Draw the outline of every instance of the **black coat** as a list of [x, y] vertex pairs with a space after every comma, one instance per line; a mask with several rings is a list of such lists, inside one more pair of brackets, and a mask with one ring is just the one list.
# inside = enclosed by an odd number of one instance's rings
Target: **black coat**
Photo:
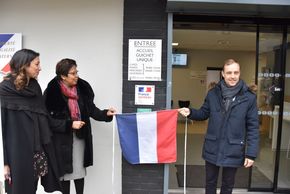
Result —
[[6, 186], [9, 194], [14, 194], [35, 193], [35, 185], [36, 177], [34, 177], [33, 158], [34, 154], [40, 147], [45, 153], [48, 158], [48, 174], [40, 179], [45, 191], [50, 192], [61, 190], [58, 176], [59, 178], [57, 167], [53, 146], [51, 140], [51, 133], [49, 128], [50, 118], [46, 111], [43, 101], [41, 89], [36, 80], [31, 79], [28, 86], [24, 89], [20, 90], [16, 90], [13, 82], [13, 78], [2, 81], [0, 85], [1, 109], [2, 129], [3, 137], [4, 163], [10, 167], [12, 182], [12, 184]]
[[[63, 129], [54, 131], [53, 134], [53, 140], [56, 151], [59, 168], [61, 176], [65, 174], [73, 172], [72, 161], [72, 152], [73, 136], [72, 121], [68, 105], [68, 99], [62, 94], [59, 83], [56, 76], [54, 79], [50, 81], [44, 94], [46, 107], [52, 118], [65, 120], [67, 124]], [[107, 109], [101, 110], [95, 106], [94, 101], [94, 94], [92, 89], [88, 82], [79, 78], [77, 85], [78, 100], [78, 104], [80, 109], [81, 115], [81, 120], [85, 122], [85, 125], [81, 129], [76, 131], [77, 138], [83, 138], [85, 142], [84, 161], [84, 167], [87, 167], [93, 165], [93, 148], [91, 128], [90, 117], [96, 120], [100, 121], [104, 121], [108, 122], [112, 120], [113, 116], [107, 116]]]
[[203, 149], [203, 157], [205, 160], [218, 166], [238, 167], [243, 165], [245, 157], [248, 157], [253, 159], [257, 157], [259, 145], [259, 129], [258, 112], [256, 99], [256, 95], [251, 92], [248, 87], [244, 84], [240, 92], [236, 95], [235, 99], [230, 106], [228, 111], [225, 111], [221, 91], [220, 83], [208, 92], [204, 103], [200, 109], [191, 109], [190, 119], [199, 120], [205, 120], [209, 118], [207, 131], [205, 137]]

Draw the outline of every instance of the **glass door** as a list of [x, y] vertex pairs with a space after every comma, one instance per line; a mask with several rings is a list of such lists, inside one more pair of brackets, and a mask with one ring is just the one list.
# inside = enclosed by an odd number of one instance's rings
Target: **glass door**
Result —
[[[172, 108], [178, 108], [178, 100], [190, 100], [190, 107], [197, 108], [202, 104], [207, 90], [206, 74], [204, 73], [207, 67], [221, 67], [220, 62], [229, 56], [236, 59], [243, 65], [241, 77], [249, 86], [253, 86], [257, 88], [257, 98], [260, 127], [260, 149], [259, 154], [255, 161], [253, 168], [249, 169], [240, 168], [244, 173], [237, 174], [236, 180], [243, 186], [236, 185], [235, 188], [240, 188], [258, 191], [290, 191], [290, 47], [286, 50], [286, 46], [290, 45], [290, 32], [287, 37], [286, 28], [282, 25], [258, 25], [254, 24], [196, 23], [192, 22], [184, 29], [182, 25], [174, 24], [175, 28], [173, 32], [173, 41], [180, 45], [173, 47], [173, 53], [188, 53], [188, 66], [183, 68], [173, 67], [172, 72]], [[195, 121], [188, 125], [187, 157], [187, 176], [186, 185], [189, 190], [192, 188], [204, 188], [204, 162], [201, 156], [204, 135], [207, 127], [207, 122], [199, 122]], [[183, 186], [184, 156], [184, 148], [185, 122], [181, 118], [178, 123], [179, 127], [177, 133], [178, 160], [175, 165], [170, 165], [169, 189], [172, 191], [181, 191]]]
[[280, 105], [283, 104], [281, 97], [282, 89], [281, 90], [282, 78], [282, 55], [283, 31], [281, 26], [259, 26], [257, 36], [257, 84], [258, 88], [257, 95], [257, 101], [259, 110], [260, 132], [260, 150], [259, 155], [256, 160], [254, 168], [252, 168], [251, 183], [250, 188], [257, 188], [267, 190], [272, 190], [275, 185], [276, 155], [279, 148], [278, 133], [279, 129]]
[[[259, 34], [258, 77], [259, 93], [258, 97], [259, 107], [259, 112], [261, 119], [261, 128], [265, 133], [261, 135], [261, 145], [264, 145], [261, 150], [258, 165], [264, 168], [264, 171], [272, 183], [262, 185], [262, 188], [266, 188], [272, 184], [272, 187], [275, 192], [290, 192], [290, 131], [290, 78], [290, 52], [288, 48], [289, 46], [290, 35], [281, 27], [275, 26], [261, 26]], [[256, 182], [252, 182], [252, 187], [259, 186]]]
[[279, 167], [277, 181], [277, 190], [281, 190], [279, 191], [286, 190], [290, 191], [290, 50], [289, 46], [290, 42], [290, 36], [289, 32], [290, 28], [288, 28], [287, 45], [286, 43], [285, 49], [284, 49], [286, 53], [285, 70], [284, 96], [282, 100], [283, 100], [283, 107], [281, 123], [281, 138], [280, 151], [278, 156], [279, 160]]

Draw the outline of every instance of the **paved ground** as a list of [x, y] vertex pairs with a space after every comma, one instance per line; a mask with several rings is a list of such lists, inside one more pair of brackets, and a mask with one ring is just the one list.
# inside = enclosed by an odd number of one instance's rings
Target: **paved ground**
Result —
[[[274, 194], [271, 192], [248, 192], [247, 190], [243, 189], [235, 189], [233, 192], [233, 194]], [[187, 189], [186, 192], [186, 194], [199, 194], [204, 194], [204, 189]], [[173, 190], [169, 190], [168, 194], [185, 194], [183, 191], [184, 190], [175, 190], [171, 189]], [[219, 194], [219, 190], [217, 193]]]

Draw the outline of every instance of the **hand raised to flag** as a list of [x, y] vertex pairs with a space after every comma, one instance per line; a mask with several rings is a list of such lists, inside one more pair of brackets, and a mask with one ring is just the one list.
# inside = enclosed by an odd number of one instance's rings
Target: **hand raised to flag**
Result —
[[178, 109], [178, 111], [182, 116], [187, 117], [190, 113], [190, 109], [188, 108], [185, 107]]

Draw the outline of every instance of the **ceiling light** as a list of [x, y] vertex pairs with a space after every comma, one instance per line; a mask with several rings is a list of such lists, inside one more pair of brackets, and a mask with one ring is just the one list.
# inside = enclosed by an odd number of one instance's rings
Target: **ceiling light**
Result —
[[172, 46], [178, 46], [180, 44], [178, 43], [172, 43]]

